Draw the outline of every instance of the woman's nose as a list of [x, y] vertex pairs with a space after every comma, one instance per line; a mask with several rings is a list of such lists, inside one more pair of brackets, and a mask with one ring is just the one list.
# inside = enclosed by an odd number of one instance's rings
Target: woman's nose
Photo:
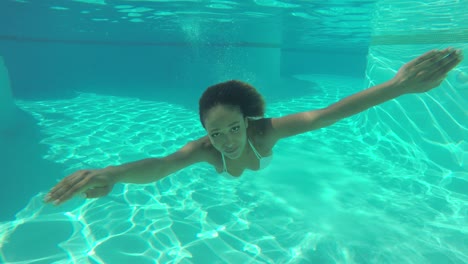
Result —
[[224, 145], [226, 147], [232, 147], [234, 145], [234, 141], [232, 137], [228, 136], [227, 136], [225, 140]]

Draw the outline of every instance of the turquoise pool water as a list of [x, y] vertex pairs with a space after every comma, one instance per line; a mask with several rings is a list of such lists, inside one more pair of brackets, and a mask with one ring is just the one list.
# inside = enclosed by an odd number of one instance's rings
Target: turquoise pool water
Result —
[[[467, 96], [467, 84], [460, 76], [468, 71], [466, 60], [451, 73], [441, 87], [423, 95], [407, 95], [325, 128], [281, 141], [275, 148], [273, 164], [259, 172], [248, 171], [238, 180], [224, 179], [207, 165], [194, 165], [150, 185], [118, 184], [109, 196], [94, 200], [75, 199], [59, 207], [43, 204], [43, 196], [55, 181], [79, 169], [96, 168], [174, 152], [188, 141], [204, 135], [194, 104], [207, 82], [239, 76], [257, 85], [267, 99], [267, 115], [272, 117], [324, 107], [363, 88], [388, 80], [403, 63], [430, 49], [454, 46], [467, 51], [466, 2], [434, 2], [437, 6], [384, 1], [334, 2], [324, 5], [314, 5], [299, 1], [256, 1], [242, 5], [228, 1], [142, 1], [97, 1], [53, 2], [34, 5], [25, 1], [8, 1], [7, 8], [32, 7], [23, 14], [47, 8], [62, 24], [50, 30], [28, 32], [28, 26], [17, 26], [18, 33], [29, 33], [28, 37], [3, 28], [0, 51], [8, 66], [14, 103], [23, 112], [17, 118], [25, 121], [1, 132], [2, 165], [6, 170], [1, 204], [0, 241], [0, 263], [420, 263], [468, 263]], [[207, 22], [212, 20], [232, 26], [237, 34], [227, 41], [218, 29], [204, 30]], [[246, 25], [265, 16], [271, 24], [257, 26], [270, 31], [244, 33], [233, 21]], [[50, 59], [35, 71], [21, 64], [27, 57], [35, 67], [39, 58]], [[310, 27], [320, 29], [321, 38], [303, 32]], [[172, 34], [174, 20], [178, 22], [181, 39]], [[282, 41], [275, 26], [279, 15], [282, 22]], [[132, 42], [117, 33], [123, 20], [122, 29]], [[160, 34], [154, 39], [144, 34], [153, 30]], [[81, 14], [67, 19], [69, 10]], [[415, 34], [408, 38], [402, 25]], [[148, 58], [161, 61], [150, 66]], [[64, 58], [71, 50], [79, 54]], [[96, 31], [80, 36], [85, 29]], [[74, 27], [80, 20], [86, 26]], [[205, 45], [211, 41], [218, 45]]]

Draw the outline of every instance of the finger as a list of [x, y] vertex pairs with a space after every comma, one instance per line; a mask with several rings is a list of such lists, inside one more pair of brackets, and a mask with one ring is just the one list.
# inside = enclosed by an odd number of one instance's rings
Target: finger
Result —
[[433, 67], [434, 64], [438, 63], [442, 60], [454, 50], [450, 48], [448, 48], [441, 51], [437, 51], [430, 56], [427, 57], [426, 60], [422, 61], [418, 64], [417, 65], [418, 69], [428, 68], [429, 67]]
[[436, 50], [431, 50], [420, 56], [412, 61], [411, 60], [408, 64], [411, 66], [416, 66], [429, 59], [430, 59], [438, 54], [438, 51]]
[[59, 198], [71, 188], [76, 184], [82, 180], [85, 176], [89, 174], [89, 171], [79, 171], [67, 177], [62, 180], [47, 194], [46, 198], [46, 202], [48, 202], [56, 200]]
[[76, 183], [67, 190], [60, 195], [55, 201], [54, 204], [59, 205], [75, 196], [76, 194], [84, 192], [87, 188], [92, 188], [92, 186], [89, 186], [90, 177], [82, 177], [81, 181], [80, 181]]
[[53, 189], [46, 197], [46, 202], [53, 202], [57, 205], [71, 198], [77, 191], [82, 190], [81, 188], [87, 184], [90, 178], [86, 176], [91, 172], [89, 171], [80, 171], [64, 179], [55, 187]]
[[443, 65], [445, 72], [447, 72], [451, 70], [460, 63], [463, 59], [463, 55], [461, 50], [456, 50], [447, 56], [447, 57], [444, 61]]
[[45, 199], [45, 202], [50, 202], [55, 200], [62, 196], [62, 194], [66, 192], [74, 185], [81, 180], [81, 176], [82, 177], [84, 173], [83, 172], [79, 172], [65, 178], [56, 185], [47, 195]]
[[86, 198], [95, 198], [107, 195], [111, 190], [111, 186], [106, 186], [104, 187], [97, 187], [90, 189], [85, 192]]
[[438, 63], [437, 67], [434, 67], [433, 71], [431, 71], [433, 76], [436, 77], [441, 75], [445, 75], [451, 70], [455, 67], [463, 60], [463, 56], [460, 50], [455, 50], [446, 56], [441, 60]]

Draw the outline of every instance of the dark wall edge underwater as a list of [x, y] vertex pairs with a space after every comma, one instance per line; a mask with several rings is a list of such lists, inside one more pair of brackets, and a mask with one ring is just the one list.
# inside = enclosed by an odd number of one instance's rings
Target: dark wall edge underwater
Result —
[[[264, 90], [286, 89], [276, 80], [281, 76], [289, 77], [298, 74], [334, 74], [363, 77], [365, 71], [367, 50], [356, 50], [351, 53], [344, 52], [339, 54], [331, 51], [315, 51], [280, 48], [276, 46], [255, 45], [251, 43], [233, 43], [227, 46], [219, 45], [204, 46], [196, 45], [155, 46], [115, 45], [88, 43], [33, 42], [9, 40], [2, 40], [0, 44], [0, 54], [3, 54], [9, 66], [13, 95], [17, 99], [33, 100], [69, 97], [75, 96], [76, 92], [90, 92], [121, 96], [139, 97], [143, 99], [166, 101], [185, 104], [175, 92], [200, 94], [208, 86], [214, 83], [231, 79], [240, 79], [250, 82]], [[362, 62], [356, 66], [356, 58]]]

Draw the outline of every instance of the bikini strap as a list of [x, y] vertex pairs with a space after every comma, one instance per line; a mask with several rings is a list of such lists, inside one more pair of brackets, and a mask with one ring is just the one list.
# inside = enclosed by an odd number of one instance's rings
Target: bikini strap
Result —
[[258, 159], [261, 160], [263, 158], [253, 145], [251, 141], [250, 140], [249, 138], [248, 141], [248, 142], [251, 148]]
[[225, 158], [223, 153], [221, 153], [222, 157], [223, 165], [223, 172], [229, 173], [227, 171], [227, 168]]
[[[248, 142], [252, 150], [258, 159], [261, 160], [263, 158], [262, 156], [256, 149], [253, 145], [249, 138], [248, 137]], [[224, 172], [228, 173], [225, 159], [224, 154], [221, 152], [223, 164], [223, 172]]]

